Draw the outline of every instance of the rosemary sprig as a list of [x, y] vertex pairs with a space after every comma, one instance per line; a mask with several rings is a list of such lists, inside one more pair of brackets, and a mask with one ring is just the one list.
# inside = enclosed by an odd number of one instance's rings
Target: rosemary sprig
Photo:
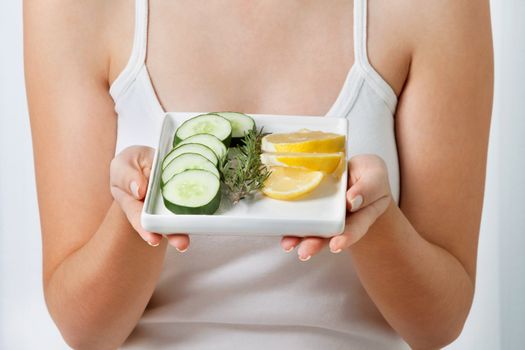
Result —
[[235, 205], [245, 197], [253, 193], [262, 189], [265, 181], [272, 172], [261, 162], [261, 139], [267, 134], [263, 134], [263, 127], [258, 131], [253, 129], [246, 133], [243, 139], [243, 144], [236, 148], [229, 148], [225, 161], [220, 164], [219, 169], [221, 173], [223, 181], [228, 191], [228, 196]]

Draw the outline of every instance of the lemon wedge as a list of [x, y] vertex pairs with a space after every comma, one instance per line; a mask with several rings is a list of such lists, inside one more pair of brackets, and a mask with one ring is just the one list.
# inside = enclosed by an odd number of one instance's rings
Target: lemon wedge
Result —
[[266, 165], [271, 166], [279, 166], [300, 167], [311, 170], [320, 171], [330, 174], [336, 170], [341, 161], [341, 157], [345, 156], [343, 152], [330, 153], [298, 153], [300, 152], [293, 153], [267, 152], [261, 154], [261, 162]]
[[267, 196], [271, 198], [285, 200], [292, 200], [311, 192], [320, 184], [324, 176], [324, 173], [320, 171], [314, 171], [301, 168], [292, 167], [270, 166], [271, 174], [266, 180], [262, 192]]
[[315, 131], [307, 129], [300, 129], [299, 131], [288, 133], [274, 133], [264, 136], [261, 141], [261, 149], [265, 152], [305, 152], [328, 153], [343, 151], [345, 146], [345, 136], [340, 134], [320, 131]]

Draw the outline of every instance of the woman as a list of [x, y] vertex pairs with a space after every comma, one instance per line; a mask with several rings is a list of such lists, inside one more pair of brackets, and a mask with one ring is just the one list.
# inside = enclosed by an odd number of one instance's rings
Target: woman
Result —
[[[227, 349], [233, 348], [390, 349], [411, 347], [425, 349], [442, 347], [459, 336], [470, 308], [474, 292], [478, 233], [482, 206], [488, 133], [492, 100], [493, 70], [489, 1], [319, 1], [192, 1], [128, 0], [76, 2], [25, 1], [25, 44], [26, 72], [43, 240], [43, 279], [47, 307], [67, 343], [78, 349], [135, 348]], [[211, 111], [234, 110], [248, 113], [310, 115], [349, 118], [348, 222], [343, 234], [329, 238], [200, 236], [188, 237], [183, 231], [164, 236], [143, 230], [139, 220], [158, 133], [164, 111]]]

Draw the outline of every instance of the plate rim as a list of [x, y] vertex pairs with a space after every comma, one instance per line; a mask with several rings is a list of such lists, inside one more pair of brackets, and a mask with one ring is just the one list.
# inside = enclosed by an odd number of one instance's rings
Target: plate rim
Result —
[[[270, 218], [216, 215], [212, 214], [208, 215], [198, 214], [193, 215], [187, 214], [176, 215], [154, 214], [152, 209], [153, 201], [157, 199], [152, 190], [161, 177], [157, 173], [160, 167], [160, 154], [164, 144], [170, 141], [172, 135], [165, 135], [168, 131], [167, 124], [171, 123], [178, 118], [184, 120], [207, 112], [166, 112], [164, 116], [155, 151], [146, 193], [140, 219], [141, 224], [144, 229], [163, 234], [174, 233], [172, 232], [160, 232], [165, 230], [160, 227], [166, 220], [172, 220], [175, 215], [179, 217], [179, 224], [189, 220], [196, 221], [205, 218], [212, 223], [228, 220], [231, 228], [221, 229], [210, 229], [205, 232], [188, 232], [188, 234], [227, 234], [248, 236], [261, 235], [284, 235], [280, 232], [253, 233], [248, 230], [240, 233], [235, 227], [242, 223], [256, 221], [261, 225], [268, 224], [278, 224], [303, 226], [307, 229], [317, 223], [316, 236], [330, 237], [337, 235], [344, 231], [346, 216], [346, 210], [341, 210], [342, 214], [337, 220], [329, 219], [317, 219], [307, 218], [301, 219], [302, 225], [298, 225], [297, 219], [282, 217]], [[348, 140], [348, 119], [343, 117], [303, 115], [254, 114], [246, 114], [255, 118], [298, 119], [306, 118], [312, 120], [335, 119], [344, 124], [345, 136], [345, 161], [348, 162], [348, 152], [347, 148]], [[339, 180], [345, 183], [348, 181], [348, 167], [346, 166]], [[341, 205], [346, 206], [346, 196], [342, 196]], [[326, 226], [327, 230], [320, 230], [321, 226]], [[223, 233], [219, 231], [229, 231]], [[239, 222], [237, 224], [231, 222]]]

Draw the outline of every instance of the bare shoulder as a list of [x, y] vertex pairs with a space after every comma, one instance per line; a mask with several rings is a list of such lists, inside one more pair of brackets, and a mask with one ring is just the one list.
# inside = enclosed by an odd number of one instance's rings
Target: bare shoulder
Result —
[[459, 56], [463, 53], [485, 53], [491, 49], [492, 41], [491, 31], [490, 8], [489, 0], [470, 1], [466, 0], [431, 0], [427, 1], [409, 0], [402, 0], [393, 2], [386, 0], [373, 0], [372, 2], [385, 21], [385, 32], [398, 36], [398, 43], [410, 51], [411, 58], [417, 58], [419, 54], [427, 52], [438, 55], [446, 55], [452, 51]]
[[122, 21], [131, 21], [127, 13], [133, 9], [133, 0], [117, 0], [113, 1], [97, 0], [84, 0], [80, 1], [68, 0], [24, 0], [24, 36], [26, 56], [26, 61], [36, 63], [39, 67], [62, 72], [80, 67], [93, 76], [103, 79], [107, 78], [112, 54], [115, 50], [116, 43], [123, 42], [119, 36], [134, 23], [124, 25]]
[[[411, 49], [411, 60], [410, 73], [414, 86], [422, 85], [424, 81], [433, 82], [424, 86], [427, 93], [435, 97], [439, 96], [453, 98], [463, 97], [465, 101], [476, 101], [477, 107], [469, 106], [473, 112], [478, 108], [490, 111], [492, 98], [493, 72], [493, 48], [489, 0], [470, 1], [466, 0], [432, 0], [428, 1], [404, 0], [400, 2], [407, 12], [406, 26], [404, 33]], [[476, 113], [464, 113], [462, 118], [466, 123], [470, 119], [478, 117]], [[459, 109], [465, 106], [456, 103], [449, 106], [455, 106]]]
[[431, 0], [427, 1], [409, 0], [392, 1], [388, 0], [370, 0], [368, 4], [368, 48], [370, 61], [393, 87], [397, 95], [401, 95], [410, 71], [413, 71], [413, 64], [419, 62], [427, 66], [432, 63], [428, 56], [433, 56], [434, 61], [449, 59], [451, 54], [456, 56], [456, 62], [466, 61], [478, 55], [484, 56], [489, 65], [491, 61], [492, 43], [489, 0], [474, 1], [464, 0]]
[[491, 30], [490, 9], [489, 0], [470, 1], [466, 0], [434, 0], [428, 1], [406, 0], [406, 9], [411, 18], [409, 27], [413, 40], [414, 46], [452, 47], [455, 45], [468, 43], [470, 47], [477, 45], [485, 45], [491, 42]]
[[49, 1], [43, 0], [25, 0], [24, 5], [24, 23], [26, 62], [31, 64], [25, 68], [31, 68], [34, 62], [39, 68], [45, 68], [54, 72], [63, 71], [74, 67], [68, 67], [67, 63], [81, 63], [83, 68], [91, 73], [95, 70], [100, 72], [103, 68], [103, 63], [106, 59], [104, 47], [103, 32], [104, 0], [80, 1], [56, 0]]

